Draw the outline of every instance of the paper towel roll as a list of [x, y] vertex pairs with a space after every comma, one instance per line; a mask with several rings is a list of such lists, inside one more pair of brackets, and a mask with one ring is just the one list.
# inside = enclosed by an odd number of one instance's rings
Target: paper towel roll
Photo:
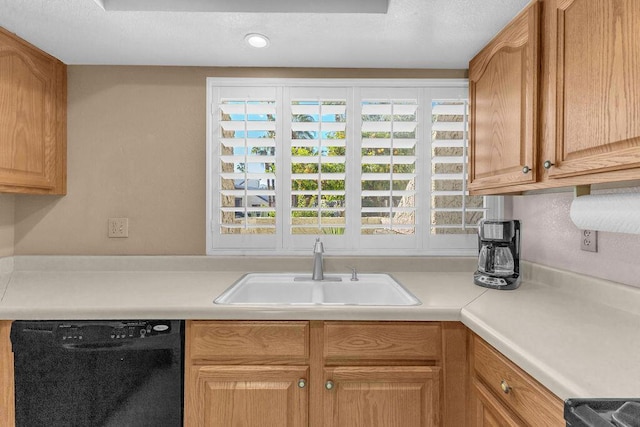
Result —
[[640, 193], [619, 193], [617, 194], [602, 194], [581, 196], [574, 199], [571, 205], [570, 212], [571, 221], [581, 230], [592, 230], [623, 233], [640, 234]]

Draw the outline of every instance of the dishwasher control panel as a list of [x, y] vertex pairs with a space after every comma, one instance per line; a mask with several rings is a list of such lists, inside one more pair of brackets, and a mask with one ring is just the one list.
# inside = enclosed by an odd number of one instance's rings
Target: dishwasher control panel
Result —
[[126, 341], [137, 340], [160, 335], [169, 334], [171, 331], [171, 322], [167, 321], [123, 321], [121, 322], [102, 322], [98, 323], [82, 322], [81, 324], [67, 323], [60, 323], [54, 332], [58, 341], [68, 343], [105, 343], [119, 341]]

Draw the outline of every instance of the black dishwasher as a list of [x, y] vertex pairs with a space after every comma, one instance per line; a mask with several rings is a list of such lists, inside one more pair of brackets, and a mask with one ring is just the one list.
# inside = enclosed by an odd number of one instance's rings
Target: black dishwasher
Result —
[[16, 321], [12, 323], [11, 338], [14, 355], [15, 379], [15, 407], [17, 427], [76, 427], [124, 427], [141, 427], [145, 426], [182, 427], [183, 411], [183, 347], [184, 322], [175, 320], [124, 320], [102, 321]]

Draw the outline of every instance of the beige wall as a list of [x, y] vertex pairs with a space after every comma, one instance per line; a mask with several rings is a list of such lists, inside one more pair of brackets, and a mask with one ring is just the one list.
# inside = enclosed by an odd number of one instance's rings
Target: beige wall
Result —
[[[245, 77], [425, 78], [465, 78], [466, 70], [241, 69], [237, 68], [77, 66], [68, 66], [68, 193], [65, 197], [19, 195], [15, 199], [15, 254], [205, 254], [205, 79], [210, 76]], [[108, 217], [129, 217], [129, 239], [108, 239], [107, 234]], [[0, 233], [0, 248], [10, 246]]]
[[0, 194], [0, 257], [13, 255], [14, 247], [14, 218], [15, 196], [10, 194]]
[[[403, 78], [426, 77], [466, 77], [465, 71], [405, 70], [235, 69], [174, 67], [68, 66], [68, 194], [63, 197], [46, 196], [0, 195], [0, 256], [27, 254], [205, 254], [205, 78], [209, 76], [248, 77], [394, 77]], [[579, 251], [579, 232], [568, 218], [571, 194], [547, 194], [515, 197], [513, 201], [513, 216], [523, 221], [523, 259], [640, 286], [640, 273], [637, 258], [640, 248], [640, 236], [601, 233], [599, 253], [595, 254]], [[127, 216], [130, 222], [130, 237], [126, 239], [107, 239], [107, 217]]]

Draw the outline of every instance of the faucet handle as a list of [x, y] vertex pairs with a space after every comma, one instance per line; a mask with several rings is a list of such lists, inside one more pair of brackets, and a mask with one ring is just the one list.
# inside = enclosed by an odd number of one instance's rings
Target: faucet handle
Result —
[[358, 274], [357, 276], [357, 271], [356, 267], [347, 266], [347, 268], [351, 269], [352, 270], [351, 281], [359, 281]]
[[320, 238], [316, 238], [316, 241], [315, 241], [313, 253], [324, 253], [323, 243], [320, 240]]

